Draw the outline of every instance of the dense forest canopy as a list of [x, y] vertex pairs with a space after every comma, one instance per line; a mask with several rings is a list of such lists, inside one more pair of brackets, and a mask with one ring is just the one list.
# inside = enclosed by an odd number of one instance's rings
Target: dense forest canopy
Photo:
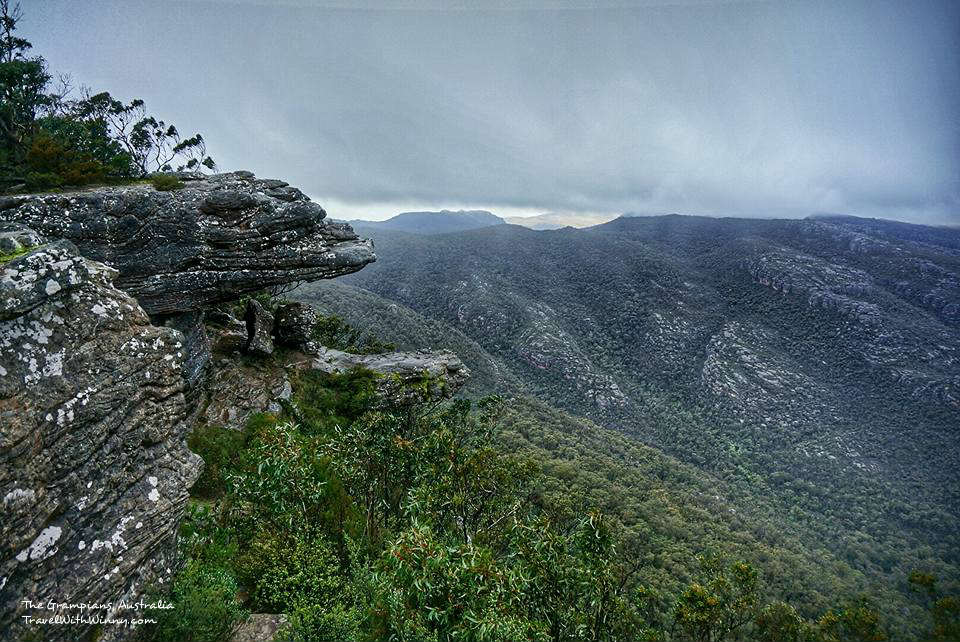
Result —
[[[874, 641], [901, 638], [904, 633], [875, 598], [865, 594], [829, 595], [831, 605], [809, 618], [809, 605], [786, 603], [782, 588], [767, 585], [768, 572], [737, 556], [734, 531], [717, 531], [711, 544], [683, 543], [678, 531], [702, 527], [691, 520], [717, 518], [682, 502], [697, 502], [697, 473], [654, 451], [519, 396], [383, 406], [372, 392], [376, 374], [360, 369], [340, 376], [306, 372], [294, 379], [294, 394], [279, 413], [253, 416], [242, 433], [212, 424], [198, 427], [188, 443], [208, 463], [183, 529], [186, 565], [167, 594], [176, 606], [151, 633], [153, 640], [221, 640], [247, 612], [282, 612], [291, 616], [280, 640], [665, 640]], [[931, 640], [946, 640], [957, 634], [957, 601], [942, 592], [934, 576], [917, 573], [907, 578], [930, 610], [910, 628]], [[317, 324], [317, 337], [333, 348], [376, 352], [387, 345], [333, 316]], [[663, 498], [677, 488], [692, 494], [673, 506]], [[259, 301], [272, 310], [282, 303], [263, 295]], [[640, 462], [641, 474], [627, 470], [628, 462]], [[273, 368], [269, 358], [256, 367]]]

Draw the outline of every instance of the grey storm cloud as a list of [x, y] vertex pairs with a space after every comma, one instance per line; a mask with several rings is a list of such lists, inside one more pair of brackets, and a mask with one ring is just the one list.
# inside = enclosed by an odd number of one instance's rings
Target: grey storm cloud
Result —
[[23, 29], [55, 70], [71, 72], [76, 80], [122, 97], [143, 97], [151, 109], [185, 129], [202, 131], [221, 165], [284, 178], [314, 196], [356, 205], [436, 202], [549, 210], [664, 212], [760, 216], [799, 216], [822, 211], [960, 224], [960, 9], [956, 2], [878, 1], [576, 3], [572, 2], [423, 3], [398, 1], [362, 6], [349, 2], [190, 1], [176, 2], [27, 0]]

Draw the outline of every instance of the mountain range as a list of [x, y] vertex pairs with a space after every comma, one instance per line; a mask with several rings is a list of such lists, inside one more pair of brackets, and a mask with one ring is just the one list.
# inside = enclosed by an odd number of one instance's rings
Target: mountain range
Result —
[[518, 216], [502, 218], [484, 210], [432, 211], [404, 212], [383, 221], [356, 219], [347, 222], [356, 227], [375, 229], [386, 229], [416, 234], [439, 234], [463, 231], [507, 223], [538, 230], [558, 229], [569, 226], [579, 228], [601, 224], [611, 220], [615, 216], [586, 215], [555, 213], [548, 213], [532, 216]]
[[439, 234], [470, 230], [495, 225], [503, 225], [505, 220], [485, 210], [460, 210], [456, 211], [442, 210], [434, 211], [403, 212], [383, 221], [372, 221], [359, 219], [348, 221], [355, 227], [362, 227], [379, 230], [392, 230], [420, 234]]
[[439, 236], [425, 236], [357, 224], [357, 232], [375, 238], [378, 262], [338, 283], [311, 284], [298, 295], [362, 327], [374, 317], [383, 337], [406, 348], [429, 336], [433, 345], [454, 348], [475, 374], [469, 392], [523, 395], [659, 451], [715, 483], [716, 501], [741, 518], [743, 529], [781, 543], [801, 542], [810, 550], [829, 550], [826, 574], [854, 577], [863, 588], [885, 585], [903, 589], [888, 599], [905, 610], [912, 603], [903, 579], [912, 568], [930, 568], [943, 578], [958, 578], [960, 474], [960, 230], [830, 215], [801, 220], [723, 219], [672, 215], [620, 218], [591, 228], [536, 231], [513, 225], [498, 225]]
[[579, 228], [602, 224], [617, 217], [613, 215], [603, 215], [552, 213], [553, 212], [528, 217], [518, 216], [505, 218], [505, 222], [537, 230], [559, 229], [565, 227]]

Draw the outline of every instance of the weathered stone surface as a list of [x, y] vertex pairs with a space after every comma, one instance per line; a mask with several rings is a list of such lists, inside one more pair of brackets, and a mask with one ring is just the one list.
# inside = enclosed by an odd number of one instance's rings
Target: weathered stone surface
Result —
[[837, 264], [833, 264], [817, 257], [785, 251], [764, 253], [751, 262], [749, 269], [755, 281], [782, 293], [806, 296], [810, 305], [835, 310], [855, 321], [868, 325], [876, 325], [881, 321], [878, 305], [855, 298], [873, 294], [876, 289], [869, 275], [861, 270]]
[[74, 289], [90, 276], [87, 262], [77, 254], [76, 248], [68, 241], [58, 241], [47, 246], [27, 253], [5, 265], [4, 275], [0, 284], [0, 320], [6, 320], [18, 317], [30, 311], [61, 291], [66, 293]]
[[250, 615], [238, 628], [230, 639], [230, 642], [271, 642], [276, 636], [279, 630], [287, 624], [287, 617], [282, 614], [255, 613]]
[[33, 230], [18, 224], [0, 223], [0, 255], [5, 254], [11, 254], [22, 251], [29, 248], [35, 247], [41, 243], [41, 237]]
[[381, 375], [377, 381], [377, 393], [385, 402], [394, 404], [426, 401], [433, 399], [449, 398], [463, 385], [469, 376], [469, 371], [457, 356], [448, 352], [399, 352], [369, 355], [361, 355], [320, 347], [314, 351], [309, 367], [330, 374], [343, 373], [355, 368], [363, 368]]
[[[58, 240], [0, 266], [3, 315], [0, 319], [0, 502], [4, 511], [0, 526], [0, 629], [3, 639], [26, 639], [32, 628], [21, 616], [50, 614], [27, 609], [20, 600], [99, 603], [135, 599], [149, 581], [164, 582], [171, 576], [177, 523], [187, 499], [187, 491], [199, 474], [201, 460], [186, 449], [182, 334], [174, 329], [155, 327], [134, 299], [111, 285], [117, 271], [79, 256], [70, 242]], [[87, 635], [84, 625], [44, 627], [33, 640], [77, 640]], [[119, 629], [104, 627], [104, 639], [123, 634]]]
[[376, 259], [371, 241], [358, 238], [348, 224], [326, 221], [324, 209], [281, 181], [256, 179], [249, 171], [209, 176], [190, 176], [183, 189], [160, 193], [148, 185], [103, 188], [67, 194], [0, 198], [0, 217], [24, 224], [51, 238], [64, 238], [73, 241], [84, 256], [108, 264], [121, 272], [115, 284], [135, 297], [150, 315], [192, 311], [214, 303], [234, 300], [243, 294], [278, 285], [339, 276], [356, 271]]
[[204, 327], [204, 313], [200, 311], [193, 311], [171, 316], [165, 319], [162, 325], [176, 329], [184, 335], [184, 344], [183, 373], [188, 385], [191, 390], [198, 386], [206, 376], [209, 365], [210, 343]]
[[[786, 248], [761, 253], [746, 264], [756, 282], [786, 295], [799, 297], [810, 306], [834, 312], [849, 320], [848, 345], [855, 348], [865, 362], [883, 370], [889, 379], [909, 389], [913, 396], [960, 409], [960, 379], [956, 365], [960, 360], [960, 343], [956, 334], [949, 329], [957, 294], [953, 293], [950, 273], [929, 261], [901, 255], [889, 243], [864, 251], [864, 244], [858, 241], [847, 248], [848, 234], [843, 234], [832, 240], [846, 252], [867, 253], [890, 252], [897, 271], [905, 276], [915, 269], [923, 275], [887, 286], [899, 296], [914, 299], [915, 303], [930, 310], [932, 316], [911, 311], [876, 279], [863, 269]], [[818, 223], [806, 234], [823, 233], [833, 227]], [[925, 290], [932, 283], [934, 290]], [[931, 317], [938, 317], [942, 325]], [[925, 284], [923, 274], [929, 277]]]
[[274, 327], [274, 334], [278, 343], [291, 348], [300, 349], [305, 349], [312, 340], [312, 336], [320, 316], [316, 309], [309, 305], [297, 302], [283, 304], [277, 309]]
[[251, 354], [259, 356], [267, 356], [273, 353], [274, 347], [272, 337], [272, 332], [274, 320], [273, 315], [269, 312], [256, 300], [250, 299], [247, 303], [245, 314], [245, 319], [248, 337], [246, 351]]
[[[447, 352], [399, 352], [374, 355], [358, 355], [325, 348], [312, 341], [299, 349], [280, 351], [258, 359], [242, 358], [237, 350], [237, 321], [227, 314], [220, 314], [207, 327], [213, 347], [214, 362], [201, 415], [204, 422], [242, 430], [251, 415], [261, 412], [280, 412], [282, 403], [292, 399], [292, 384], [300, 370], [311, 369], [333, 374], [343, 373], [358, 367], [366, 368], [378, 374], [377, 391], [383, 405], [436, 400], [452, 396], [468, 379], [469, 371], [454, 354]], [[302, 309], [298, 318], [310, 317]], [[277, 310], [278, 319], [285, 306]]]
[[228, 312], [216, 309], [205, 314], [206, 329], [210, 337], [211, 347], [214, 352], [228, 354], [239, 353], [245, 349], [249, 339], [246, 324]]
[[252, 366], [234, 358], [225, 357], [217, 360], [207, 387], [207, 402], [203, 410], [202, 419], [206, 424], [219, 425], [238, 430], [243, 429], [251, 415], [262, 412], [280, 412], [280, 400], [289, 400], [292, 394], [292, 385], [290, 379], [291, 368], [284, 364], [260, 363], [260, 367]]

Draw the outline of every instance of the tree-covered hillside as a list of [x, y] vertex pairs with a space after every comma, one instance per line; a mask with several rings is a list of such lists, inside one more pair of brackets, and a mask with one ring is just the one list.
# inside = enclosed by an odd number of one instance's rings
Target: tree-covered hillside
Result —
[[[144, 636], [153, 641], [222, 641], [249, 610], [286, 615], [276, 640], [542, 641], [699, 640], [786, 640], [824, 642], [949, 635], [958, 628], [955, 602], [931, 574], [915, 574], [908, 580], [924, 594], [907, 618], [892, 616], [882, 608], [898, 600], [893, 586], [877, 586], [821, 545], [783, 533], [767, 517], [772, 509], [761, 496], [743, 497], [731, 485], [629, 437], [553, 409], [530, 397], [484, 398], [477, 402], [387, 401], [375, 393], [376, 372], [358, 369], [335, 375], [305, 369], [293, 375], [291, 395], [276, 411], [252, 416], [242, 432], [213, 422], [199, 424], [188, 443], [207, 463], [183, 528], [181, 544], [186, 563], [169, 586], [153, 589], [174, 605]], [[330, 316], [316, 323], [314, 337], [329, 347], [378, 350], [387, 344]], [[239, 359], [228, 350], [219, 354], [220, 367], [267, 372], [284, 369], [287, 349]], [[397, 315], [398, 341], [419, 317], [407, 310]], [[397, 314], [398, 306], [367, 296], [377, 314]], [[273, 311], [277, 302], [264, 295], [257, 300]], [[229, 329], [209, 327], [214, 336]]]
[[521, 382], [526, 391], [553, 406], [591, 419], [655, 446], [749, 496], [767, 497], [776, 529], [811, 544], [820, 543], [875, 583], [898, 588], [900, 609], [916, 601], [903, 579], [914, 568], [931, 569], [942, 577], [957, 581], [958, 437], [958, 311], [956, 231], [859, 219], [747, 220], [668, 217], [620, 219], [591, 229], [536, 232], [510, 225], [429, 239], [372, 230], [380, 260], [366, 271], [345, 280], [458, 330]]
[[[132, 99], [127, 104], [105, 91], [96, 92], [76, 82], [69, 74], [53, 72], [42, 55], [34, 54], [32, 44], [17, 31], [24, 14], [20, 2], [0, 0], [0, 193], [70, 188], [97, 183], [119, 183], [147, 177], [150, 173], [177, 171], [203, 171], [217, 166], [208, 153], [203, 135], [184, 136], [177, 127], [149, 113], [143, 99]], [[176, 189], [180, 183], [172, 176], [157, 176], [153, 182], [158, 189]]]

